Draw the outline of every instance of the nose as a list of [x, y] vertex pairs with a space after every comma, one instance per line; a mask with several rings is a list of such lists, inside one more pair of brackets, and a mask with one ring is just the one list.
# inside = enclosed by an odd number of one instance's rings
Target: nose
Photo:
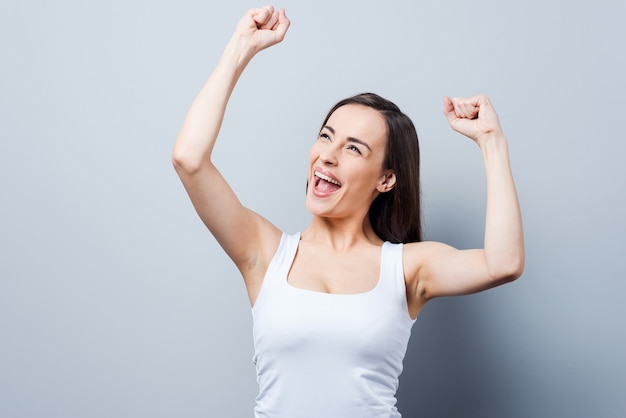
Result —
[[333, 166], [337, 164], [337, 151], [335, 147], [331, 145], [326, 147], [325, 147], [320, 154], [320, 160], [326, 165]]

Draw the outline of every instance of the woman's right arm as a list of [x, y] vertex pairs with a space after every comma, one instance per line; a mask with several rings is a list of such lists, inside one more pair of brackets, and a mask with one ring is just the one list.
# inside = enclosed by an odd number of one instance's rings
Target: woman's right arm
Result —
[[275, 249], [280, 238], [280, 231], [266, 220], [243, 206], [211, 160], [212, 151], [222, 123], [227, 103], [238, 79], [247, 65], [256, 53], [283, 40], [290, 23], [283, 10], [277, 12], [270, 6], [249, 10], [239, 22], [216, 67], [190, 108], [175, 143], [172, 158], [174, 166], [197, 212], [204, 223], [244, 275], [263, 264], [262, 260], [269, 257], [267, 248]]

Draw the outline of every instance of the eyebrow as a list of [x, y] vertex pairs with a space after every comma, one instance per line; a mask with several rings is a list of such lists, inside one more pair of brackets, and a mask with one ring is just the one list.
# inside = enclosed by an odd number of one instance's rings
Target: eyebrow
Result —
[[[371, 149], [369, 145], [365, 142], [364, 141], [357, 138], [351, 137], [347, 137], [347, 141], [356, 143], [360, 144], [364, 146], [371, 152]], [[325, 125], [324, 128], [328, 130], [334, 135], [335, 135], [335, 131], [331, 126]]]

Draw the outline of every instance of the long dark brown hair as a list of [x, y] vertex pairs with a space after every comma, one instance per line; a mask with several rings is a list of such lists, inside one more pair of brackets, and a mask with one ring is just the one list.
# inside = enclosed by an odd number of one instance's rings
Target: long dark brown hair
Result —
[[363, 93], [340, 101], [331, 108], [322, 125], [325, 126], [332, 113], [340, 107], [350, 104], [356, 104], [366, 106], [377, 110], [385, 118], [388, 134], [385, 157], [383, 164], [384, 168], [393, 170], [396, 177], [396, 184], [391, 190], [378, 195], [371, 205], [369, 211], [369, 219], [374, 231], [381, 239], [394, 243], [418, 242], [422, 240], [421, 210], [420, 197], [421, 193], [420, 184], [420, 159], [418, 137], [413, 123], [395, 104], [373, 93]]

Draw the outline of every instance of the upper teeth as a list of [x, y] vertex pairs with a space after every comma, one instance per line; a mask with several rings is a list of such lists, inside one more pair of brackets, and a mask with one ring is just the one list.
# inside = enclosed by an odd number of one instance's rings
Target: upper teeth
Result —
[[318, 172], [315, 172], [315, 176], [316, 176], [330, 183], [340, 186], [340, 183], [336, 180], [328, 176]]

